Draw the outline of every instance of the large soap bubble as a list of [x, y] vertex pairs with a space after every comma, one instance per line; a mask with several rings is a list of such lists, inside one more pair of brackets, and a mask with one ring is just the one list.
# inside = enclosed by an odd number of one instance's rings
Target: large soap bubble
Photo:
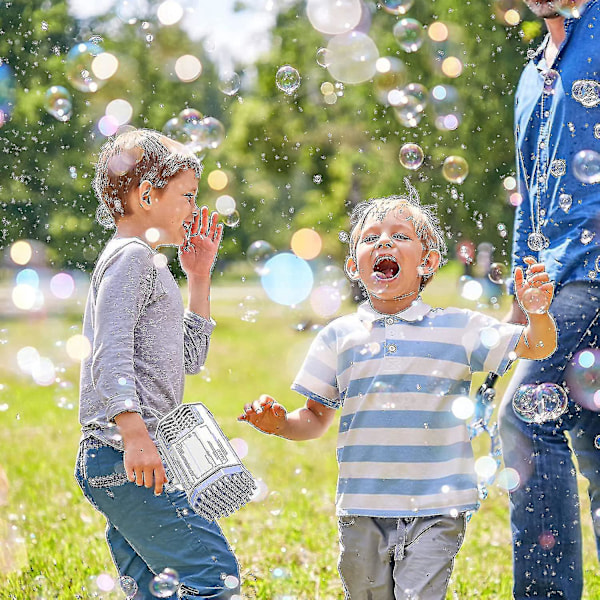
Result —
[[402, 166], [410, 170], [416, 170], [420, 168], [424, 160], [424, 154], [422, 149], [418, 144], [412, 143], [407, 143], [402, 146], [399, 153], [399, 161]]
[[377, 47], [369, 36], [359, 31], [353, 31], [346, 34], [338, 35], [332, 38], [327, 46], [329, 63], [328, 70], [335, 79], [344, 83], [355, 84], [370, 80], [376, 73], [376, 64], [379, 54]]
[[567, 368], [567, 373], [566, 377], [570, 392], [573, 399], [576, 403], [589, 410], [600, 412], [600, 350], [593, 348], [588, 348], [577, 353]]
[[313, 273], [307, 262], [291, 253], [280, 253], [268, 260], [264, 266], [265, 274], [261, 276], [261, 283], [266, 293], [271, 300], [280, 304], [290, 306], [298, 304], [309, 296], [313, 285]]
[[512, 401], [513, 409], [519, 418], [524, 421], [530, 423], [543, 423], [557, 420], [567, 411], [568, 405], [568, 397], [564, 389], [559, 385], [552, 383], [543, 383], [539, 385], [529, 384], [520, 386], [515, 393]]
[[51, 86], [46, 92], [44, 98], [44, 107], [47, 112], [59, 121], [64, 122], [68, 121], [72, 115], [72, 99], [68, 90], [62, 86]]
[[73, 86], [80, 91], [90, 93], [96, 92], [106, 82], [95, 75], [92, 66], [94, 59], [103, 53], [103, 49], [98, 43], [91, 42], [81, 42], [72, 47], [68, 53], [66, 59], [65, 71], [68, 79]]
[[177, 592], [180, 583], [178, 574], [175, 570], [167, 568], [153, 578], [150, 583], [149, 586], [150, 593], [157, 598], [170, 598]]
[[329, 35], [337, 35], [349, 32], [359, 24], [362, 14], [362, 8], [360, 0], [308, 0], [307, 5], [307, 16], [313, 28], [322, 33]]
[[196, 134], [196, 139], [194, 140], [201, 149], [207, 148], [214, 149], [218, 147], [222, 142], [225, 136], [225, 129], [222, 123], [214, 117], [206, 117], [200, 121]]
[[252, 266], [256, 273], [260, 275], [265, 275], [267, 272], [265, 266], [268, 260], [276, 254], [275, 248], [268, 242], [264, 240], [255, 240], [249, 247], [246, 253], [247, 260]]

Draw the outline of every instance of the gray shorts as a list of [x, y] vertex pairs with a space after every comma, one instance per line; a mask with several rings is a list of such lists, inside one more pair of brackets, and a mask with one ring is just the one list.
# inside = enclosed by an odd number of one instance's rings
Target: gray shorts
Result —
[[466, 515], [460, 514], [457, 518], [439, 515], [429, 517], [385, 518], [358, 516], [343, 516], [338, 519], [340, 551], [338, 567], [347, 600], [431, 600], [444, 600], [455, 557], [463, 542], [466, 523]]

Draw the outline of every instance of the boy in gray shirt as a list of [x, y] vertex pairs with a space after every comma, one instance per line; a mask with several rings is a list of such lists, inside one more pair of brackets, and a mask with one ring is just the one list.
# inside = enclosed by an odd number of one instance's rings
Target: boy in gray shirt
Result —
[[[98, 221], [117, 230], [99, 257], [93, 273], [84, 316], [83, 332], [91, 344], [91, 354], [81, 363], [80, 414], [82, 436], [75, 475], [86, 497], [107, 519], [107, 541], [119, 573], [121, 586], [128, 597], [141, 599], [171, 592], [171, 598], [228, 598], [239, 593], [239, 567], [218, 525], [207, 521], [190, 510], [184, 492], [163, 490], [167, 477], [154, 441], [157, 419], [182, 403], [185, 374], [197, 374], [204, 363], [214, 323], [210, 317], [210, 277], [223, 232], [217, 214], [195, 205], [201, 165], [184, 147], [155, 131], [142, 129], [127, 132], [108, 141], [101, 150], [93, 184], [99, 202]], [[180, 263], [188, 279], [189, 299], [186, 312], [178, 287], [157, 247], [165, 245], [178, 246]]]

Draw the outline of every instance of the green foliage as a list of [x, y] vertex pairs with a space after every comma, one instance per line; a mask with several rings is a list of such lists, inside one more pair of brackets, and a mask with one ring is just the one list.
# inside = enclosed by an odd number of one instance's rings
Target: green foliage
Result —
[[[335, 81], [315, 60], [317, 49], [328, 44], [328, 39], [313, 29], [306, 18], [304, 2], [285, 2], [272, 31], [272, 50], [252, 66], [238, 65], [244, 81], [238, 97], [228, 98], [217, 90], [217, 69], [199, 41], [191, 41], [179, 26], [160, 27], [152, 15], [144, 26], [121, 23], [113, 14], [78, 22], [68, 13], [65, 1], [19, 0], [4, 3], [0, 16], [0, 57], [16, 71], [17, 97], [13, 118], [0, 129], [0, 148], [3, 156], [0, 187], [1, 244], [6, 245], [21, 237], [36, 238], [45, 243], [56, 266], [75, 265], [89, 269], [108, 234], [93, 221], [97, 204], [90, 187], [95, 153], [104, 139], [96, 125], [110, 99], [126, 98], [135, 109], [131, 125], [158, 128], [188, 105], [223, 121], [228, 137], [219, 149], [207, 152], [207, 173], [217, 165], [229, 175], [230, 184], [223, 192], [202, 187], [199, 201], [211, 205], [222, 192], [235, 196], [241, 216], [240, 227], [227, 233], [221, 255], [225, 259], [238, 259], [253, 240], [264, 238], [280, 249], [288, 247], [292, 232], [300, 227], [313, 227], [323, 235], [325, 252], [338, 258], [345, 254], [336, 232], [348, 228], [347, 215], [352, 205], [365, 198], [402, 192], [404, 176], [411, 175], [425, 202], [435, 202], [453, 238], [491, 241], [504, 254], [508, 245], [495, 228], [500, 222], [510, 227], [512, 216], [501, 181], [513, 171], [512, 110], [514, 88], [523, 64], [524, 45], [518, 28], [510, 29], [499, 23], [489, 2], [458, 3], [448, 0], [415, 3], [409, 14], [427, 26], [438, 19], [451, 27], [451, 39], [444, 48], [461, 58], [465, 71], [455, 80], [442, 75], [430, 40], [415, 54], [402, 51], [391, 32], [397, 19], [367, 2], [371, 27], [369, 33], [382, 55], [399, 58], [407, 65], [407, 82], [417, 82], [429, 89], [440, 83], [454, 85], [459, 92], [463, 117], [457, 131], [439, 132], [429, 110], [417, 128], [402, 127], [392, 109], [379, 103], [372, 83], [337, 85], [337, 103], [325, 104], [320, 84]], [[66, 53], [76, 42], [88, 40], [92, 34], [104, 37], [103, 47], [120, 58], [118, 73], [94, 94], [73, 90], [66, 75]], [[43, 110], [45, 90], [51, 85], [65, 85], [73, 93], [73, 118], [62, 124]], [[204, 67], [201, 77], [193, 83], [181, 83], [173, 73], [174, 59], [187, 52], [199, 56]], [[462, 186], [451, 185], [440, 176], [443, 160], [454, 153], [466, 157], [471, 172]], [[409, 172], [398, 163], [398, 151], [405, 142], [418, 142], [425, 150], [426, 162], [418, 172]], [[275, 73], [283, 63], [295, 66], [303, 79], [297, 94], [287, 96], [275, 86]], [[539, 23], [533, 21], [523, 23], [527, 40], [539, 32]], [[247, 8], [240, 2], [235, 9], [241, 13]]]

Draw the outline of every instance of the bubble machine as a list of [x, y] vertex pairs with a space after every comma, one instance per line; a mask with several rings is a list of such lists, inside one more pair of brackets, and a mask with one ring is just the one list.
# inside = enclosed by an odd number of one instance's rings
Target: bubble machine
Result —
[[193, 403], [179, 406], [160, 419], [156, 432], [156, 442], [167, 471], [170, 485], [179, 485], [186, 493], [190, 505], [194, 511], [206, 519], [212, 521], [231, 514], [249, 502], [256, 487], [253, 477], [242, 463], [211, 413], [202, 403]]

